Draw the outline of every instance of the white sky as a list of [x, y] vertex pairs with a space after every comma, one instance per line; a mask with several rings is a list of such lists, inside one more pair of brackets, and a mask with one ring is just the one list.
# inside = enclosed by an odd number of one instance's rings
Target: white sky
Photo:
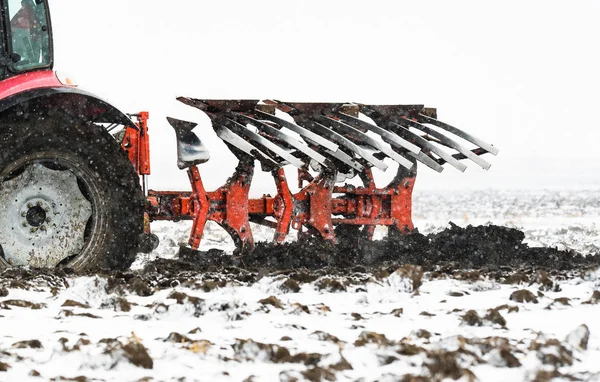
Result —
[[[418, 188], [563, 188], [600, 186], [600, 127], [594, 112], [600, 100], [600, 54], [598, 48], [600, 1], [367, 1], [127, 0], [50, 0], [55, 38], [56, 68], [72, 75], [83, 88], [109, 100], [128, 113], [148, 109], [151, 113], [153, 175], [150, 187], [157, 189], [188, 189], [187, 177], [176, 169], [174, 133], [164, 119], [168, 115], [199, 122], [196, 132], [210, 148], [212, 160], [200, 168], [208, 189], [217, 188], [233, 170], [235, 160], [212, 131], [209, 120], [199, 111], [178, 104], [173, 98], [180, 95], [202, 98], [251, 98], [308, 101], [353, 101], [367, 103], [419, 103], [438, 108], [438, 117], [500, 147], [499, 157], [486, 156], [493, 165], [488, 173], [471, 163], [463, 175], [449, 166], [441, 175], [421, 166]], [[256, 181], [261, 192], [272, 189], [269, 177], [259, 176]]]

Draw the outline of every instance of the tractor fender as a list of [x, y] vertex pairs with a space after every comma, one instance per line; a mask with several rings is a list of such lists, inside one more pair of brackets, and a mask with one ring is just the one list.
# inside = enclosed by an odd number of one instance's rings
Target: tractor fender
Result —
[[86, 91], [70, 86], [64, 86], [59, 83], [55, 86], [47, 87], [33, 87], [10, 95], [0, 99], [0, 120], [11, 120], [25, 114], [34, 112], [38, 113], [43, 112], [49, 115], [59, 112], [87, 122], [118, 124], [138, 129], [136, 123], [127, 115], [106, 101]]

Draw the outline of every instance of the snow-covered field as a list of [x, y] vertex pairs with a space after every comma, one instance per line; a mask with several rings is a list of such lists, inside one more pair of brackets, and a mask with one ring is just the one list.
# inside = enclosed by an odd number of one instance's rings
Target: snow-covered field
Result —
[[[107, 276], [74, 277], [68, 274], [31, 274], [25, 271], [5, 273], [0, 282], [0, 381], [56, 380], [101, 381], [409, 381], [454, 379], [490, 381], [551, 380], [600, 380], [600, 270], [591, 269], [568, 272], [505, 269], [494, 273], [471, 271], [421, 273], [418, 267], [406, 265], [390, 273], [365, 273], [356, 271], [330, 276], [314, 272], [249, 272], [238, 269], [212, 273], [125, 272]], [[460, 225], [493, 223], [523, 229], [528, 244], [571, 248], [586, 254], [597, 253], [600, 246], [600, 203], [597, 191], [509, 191], [505, 192], [423, 193], [415, 197], [414, 221], [422, 233], [438, 232], [451, 220]], [[141, 272], [145, 265], [159, 257], [172, 258], [177, 253], [177, 243], [186, 239], [188, 223], [154, 224], [162, 243], [157, 252], [140, 258], [133, 266]], [[226, 234], [213, 226], [202, 248], [232, 248]], [[268, 239], [270, 232], [260, 231], [261, 238]]]

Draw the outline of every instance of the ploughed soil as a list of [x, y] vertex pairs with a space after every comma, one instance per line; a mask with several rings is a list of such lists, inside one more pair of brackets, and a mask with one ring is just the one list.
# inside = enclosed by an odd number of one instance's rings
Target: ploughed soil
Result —
[[262, 242], [257, 244], [253, 252], [239, 256], [231, 256], [220, 250], [212, 250], [205, 252], [193, 252], [182, 249], [178, 264], [168, 264], [161, 260], [150, 265], [159, 269], [164, 267], [179, 266], [193, 270], [216, 271], [220, 268], [234, 267], [252, 271], [277, 271], [303, 268], [309, 270], [318, 270], [326, 268], [341, 270], [357, 268], [378, 268], [383, 266], [396, 269], [398, 265], [407, 264], [419, 265], [426, 271], [445, 269], [475, 269], [487, 271], [527, 268], [546, 270], [567, 271], [600, 266], [600, 255], [596, 254], [584, 256], [574, 251], [552, 248], [530, 247], [524, 243], [525, 234], [517, 229], [493, 225], [460, 227], [451, 223], [450, 227], [440, 232], [426, 236], [416, 232], [406, 236], [393, 234], [380, 241], [372, 241], [362, 238], [360, 231], [349, 229], [344, 231], [337, 229], [338, 244], [332, 244], [314, 236], [307, 239], [281, 244]]
[[[525, 234], [517, 229], [493, 225], [460, 227], [451, 223], [450, 227], [438, 233], [426, 235], [414, 232], [409, 235], [392, 235], [377, 241], [361, 239], [359, 231], [338, 232], [338, 245], [315, 237], [282, 244], [263, 242], [257, 243], [253, 252], [242, 255], [231, 255], [219, 248], [203, 252], [190, 251], [182, 247], [178, 259], [160, 259], [147, 263], [141, 271], [101, 271], [93, 273], [127, 284], [135, 284], [141, 287], [150, 284], [168, 288], [173, 281], [184, 280], [192, 275], [203, 274], [210, 279], [213, 274], [228, 279], [251, 283], [268, 274], [298, 274], [301, 279], [305, 276], [311, 281], [318, 277], [330, 275], [348, 276], [354, 274], [389, 274], [406, 264], [418, 265], [422, 270], [451, 275], [471, 270], [486, 274], [493, 279], [504, 279], [516, 273], [533, 275], [543, 271], [555, 276], [583, 272], [600, 267], [600, 254], [583, 255], [571, 250], [559, 250], [555, 248], [531, 247], [524, 243]], [[2, 278], [6, 280], [30, 280], [45, 276], [62, 278], [75, 275], [74, 271], [68, 268], [48, 269], [14, 268], [3, 272]]]

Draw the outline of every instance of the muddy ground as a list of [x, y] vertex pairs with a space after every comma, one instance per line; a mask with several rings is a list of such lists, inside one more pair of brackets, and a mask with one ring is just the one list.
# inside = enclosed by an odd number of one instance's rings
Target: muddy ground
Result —
[[[179, 259], [157, 259], [147, 264], [143, 269], [134, 271], [102, 271], [93, 273], [106, 277], [124, 280], [127, 284], [132, 280], [140, 285], [140, 281], [162, 279], [166, 287], [170, 287], [170, 280], [183, 279], [197, 273], [219, 274], [227, 278], [244, 282], [254, 282], [266, 275], [279, 274], [297, 274], [299, 279], [313, 280], [324, 275], [389, 274], [406, 264], [417, 265], [427, 272], [452, 276], [474, 270], [492, 279], [503, 279], [516, 273], [533, 275], [542, 272], [555, 276], [585, 272], [600, 267], [600, 254], [589, 254], [584, 256], [572, 250], [560, 250], [555, 248], [531, 247], [524, 243], [525, 234], [517, 229], [493, 225], [460, 227], [451, 223], [449, 228], [437, 233], [426, 235], [415, 232], [407, 236], [395, 236], [375, 241], [354, 239], [353, 243], [341, 240], [339, 244], [332, 244], [314, 237], [289, 243], [279, 244], [259, 242], [252, 253], [234, 257], [223, 250], [217, 249], [201, 252], [194, 252], [181, 248]], [[0, 276], [0, 280], [23, 281], [41, 276], [58, 277], [87, 276], [92, 274], [85, 272], [76, 274], [73, 270], [66, 268], [54, 270], [21, 268], [6, 271]], [[357, 236], [346, 233], [350, 238]]]
[[[595, 309], [600, 299], [597, 283], [600, 254], [594, 253], [584, 256], [571, 250], [531, 247], [524, 243], [525, 234], [521, 230], [493, 225], [460, 227], [452, 224], [445, 230], [427, 235], [392, 236], [380, 241], [360, 240], [357, 232], [337, 232], [348, 238], [335, 245], [314, 238], [280, 245], [258, 243], [253, 253], [235, 257], [218, 248], [203, 252], [182, 251], [177, 259], [159, 258], [134, 271], [77, 274], [71, 270], [9, 269], [0, 276], [0, 315], [17, 329], [21, 310], [56, 328], [16, 331], [0, 336], [0, 381], [3, 370], [14, 378], [24, 374], [34, 379], [39, 375], [56, 380], [122, 380], [123, 375], [137, 375], [129, 380], [271, 380], [269, 374], [283, 381], [375, 380], [406, 381], [455, 379], [486, 380], [489, 365], [502, 371], [502, 377], [542, 381], [564, 378], [575, 380], [600, 379], [600, 375], [582, 370], [580, 364], [598, 352], [595, 328], [577, 319], [568, 319], [566, 336], [545, 334], [551, 327], [531, 330], [523, 322], [537, 322], [536, 314], [563, 320], [566, 309], [579, 309], [568, 317], [581, 317]], [[56, 370], [54, 360], [64, 360], [69, 366]], [[200, 377], [193, 370], [199, 365], [209, 366]], [[164, 377], [146, 377], [148, 368]], [[370, 378], [376, 367], [379, 377]], [[594, 347], [588, 351], [588, 339]]]
[[358, 235], [353, 231], [341, 233], [338, 245], [323, 241], [316, 237], [284, 244], [258, 243], [252, 253], [241, 256], [230, 256], [224, 251], [215, 249], [204, 252], [193, 252], [182, 249], [179, 261], [158, 260], [147, 265], [145, 272], [171, 272], [179, 270], [207, 272], [224, 271], [277, 272], [289, 270], [299, 270], [340, 273], [351, 272], [367, 272], [386, 268], [395, 269], [404, 264], [420, 265], [425, 271], [439, 271], [450, 272], [473, 269], [494, 273], [525, 269], [558, 272], [581, 270], [600, 266], [600, 254], [591, 254], [584, 256], [572, 250], [560, 250], [555, 248], [531, 247], [524, 243], [525, 234], [517, 229], [493, 225], [460, 227], [450, 223], [450, 227], [440, 232], [426, 235], [415, 232], [407, 236], [393, 235], [375, 241], [356, 239]]

